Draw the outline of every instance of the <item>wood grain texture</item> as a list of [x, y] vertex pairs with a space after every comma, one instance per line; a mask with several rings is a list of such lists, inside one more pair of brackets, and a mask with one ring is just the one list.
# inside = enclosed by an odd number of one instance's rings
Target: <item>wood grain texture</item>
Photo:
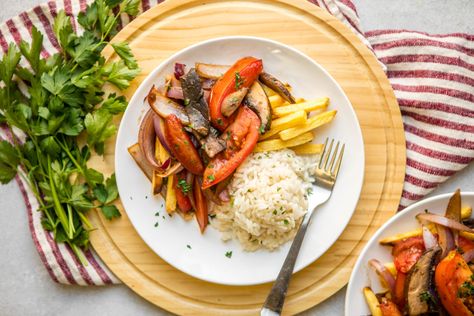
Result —
[[[346, 284], [356, 259], [368, 239], [380, 225], [396, 212], [401, 194], [405, 170], [405, 142], [401, 117], [397, 102], [386, 76], [370, 50], [347, 28], [335, 18], [317, 7], [303, 0], [240, 1], [202, 0], [169, 0], [146, 12], [124, 28], [116, 37], [116, 41], [128, 41], [143, 71], [126, 92], [129, 99], [144, 78], [165, 59], [177, 51], [195, 43], [212, 38], [230, 35], [249, 35], [272, 39], [294, 47], [312, 58], [324, 67], [339, 83], [349, 98], [357, 114], [364, 136], [366, 164], [365, 178], [360, 199], [351, 221], [336, 243], [317, 261], [294, 275], [289, 291], [284, 313], [293, 314], [312, 307], [330, 296]], [[98, 212], [91, 214], [91, 220], [98, 229], [91, 234], [92, 244], [102, 259], [117, 276], [137, 293], [156, 305], [178, 314], [227, 314], [232, 315], [257, 314], [271, 285], [236, 287], [213, 284], [193, 278], [173, 268], [153, 253], [140, 238], [129, 221], [120, 203], [117, 203], [123, 214], [121, 219], [108, 222]], [[102, 172], [111, 173], [114, 169], [114, 145], [112, 140], [104, 157], [93, 157], [92, 165]], [[106, 58], [116, 58], [109, 47], [105, 52]]]

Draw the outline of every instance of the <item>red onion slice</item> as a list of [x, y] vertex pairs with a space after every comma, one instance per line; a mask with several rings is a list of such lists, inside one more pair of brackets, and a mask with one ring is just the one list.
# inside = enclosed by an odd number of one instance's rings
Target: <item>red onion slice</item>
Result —
[[441, 257], [442, 258], [444, 258], [451, 250], [455, 249], [455, 246], [454, 237], [451, 230], [448, 228], [437, 224], [436, 226], [439, 238], [439, 244], [442, 250]]
[[444, 217], [445, 216], [429, 213], [421, 213], [416, 216], [418, 220], [423, 220], [435, 223], [454, 230], [463, 231], [473, 232], [474, 234], [474, 230], [470, 228], [463, 224], [451, 219]]
[[139, 131], [138, 140], [139, 145], [142, 152], [147, 162], [155, 169], [161, 168], [161, 164], [156, 160], [155, 155], [155, 131], [153, 121], [153, 116], [155, 116], [154, 112], [150, 109], [145, 115], [141, 123]]
[[377, 259], [372, 259], [370, 260], [369, 261], [369, 265], [373, 267], [382, 281], [386, 287], [388, 287], [391, 293], [394, 293], [395, 285], [395, 280], [393, 276], [384, 265], [380, 263]]
[[438, 245], [438, 241], [437, 239], [430, 230], [429, 228], [423, 225], [422, 226], [422, 232], [424, 244], [426, 249], [430, 249]]
[[474, 258], [474, 249], [472, 249], [462, 254], [463, 259], [468, 263], [472, 261]]
[[176, 62], [174, 66], [174, 76], [178, 81], [185, 73], [185, 64], [179, 63]]
[[163, 119], [156, 115], [155, 114], [153, 124], [154, 122], [154, 128], [156, 135], [159, 139], [160, 142], [167, 152], [171, 155], [170, 147], [168, 143], [167, 142], [165, 135], [164, 124]]
[[183, 100], [184, 98], [183, 91], [181, 87], [171, 87], [167, 90], [166, 95], [167, 97], [175, 99]]
[[158, 93], [158, 91], [154, 86], [148, 94], [147, 99], [150, 106], [156, 114], [163, 118], [165, 118], [172, 114], [178, 117], [180, 121], [181, 121], [183, 125], [189, 125], [189, 118], [184, 108], [180, 105], [170, 99], [169, 98]]
[[221, 201], [226, 203], [230, 201], [230, 197], [229, 193], [227, 189], [225, 189], [221, 191], [218, 195], [218, 196]]

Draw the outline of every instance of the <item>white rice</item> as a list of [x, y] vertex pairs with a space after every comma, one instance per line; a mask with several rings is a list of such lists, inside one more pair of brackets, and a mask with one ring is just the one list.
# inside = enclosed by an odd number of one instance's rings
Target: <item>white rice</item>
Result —
[[294, 237], [297, 228], [308, 207], [307, 199], [317, 161], [316, 156], [297, 156], [292, 150], [286, 149], [284, 150], [251, 154], [246, 160], [236, 171], [228, 188], [231, 198], [231, 202], [221, 206], [213, 205], [213, 210], [216, 215], [211, 221], [212, 226], [222, 232], [222, 240], [228, 240], [234, 238], [240, 242], [244, 250], [253, 251], [262, 248], [273, 250]]

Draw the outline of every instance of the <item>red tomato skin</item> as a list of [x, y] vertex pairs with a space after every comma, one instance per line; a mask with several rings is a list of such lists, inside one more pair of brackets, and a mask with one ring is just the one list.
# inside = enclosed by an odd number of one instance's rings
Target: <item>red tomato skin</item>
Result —
[[180, 210], [184, 213], [191, 211], [192, 207], [191, 203], [188, 196], [182, 192], [182, 188], [178, 185], [180, 179], [181, 180], [182, 180], [186, 178], [185, 173], [186, 175], [186, 171], [181, 171], [177, 176], [177, 180], [175, 185], [176, 197], [178, 206]]
[[411, 237], [400, 241], [396, 243], [392, 250], [392, 254], [394, 257], [394, 263], [397, 271], [404, 273], [408, 273], [411, 268], [418, 260], [421, 256], [425, 249], [423, 239], [420, 235], [415, 237]]
[[474, 249], [474, 242], [462, 236], [459, 236], [458, 241], [459, 248], [463, 251], [461, 252], [464, 253]]
[[401, 272], [397, 272], [397, 276], [395, 282], [395, 287], [393, 295], [393, 299], [394, 303], [396, 303], [400, 310], [403, 310], [405, 306], [405, 293], [404, 295], [405, 282], [407, 275], [406, 273]]
[[465, 282], [470, 282], [472, 285], [472, 272], [460, 254], [456, 250], [452, 250], [437, 266], [435, 272], [435, 283], [441, 302], [450, 315], [463, 316], [471, 316], [473, 315], [469, 309], [464, 305], [463, 300], [458, 294], [461, 287]]
[[228, 95], [236, 91], [236, 73], [238, 73], [242, 81], [238, 86], [238, 88], [249, 88], [258, 77], [263, 69], [263, 65], [262, 60], [251, 57], [244, 57], [236, 62], [215, 84], [211, 90], [209, 106], [210, 110], [211, 121], [214, 127], [221, 131], [224, 131], [232, 121], [231, 118], [227, 118], [222, 115], [221, 110], [222, 103]]
[[185, 168], [192, 173], [200, 176], [204, 170], [204, 167], [200, 157], [189, 136], [186, 131], [184, 131], [181, 121], [174, 115], [169, 115], [165, 120], [166, 135], [165, 136], [171, 151], [174, 156], [183, 166]]
[[235, 120], [224, 133], [223, 135], [228, 135], [227, 143], [227, 147], [225, 151], [219, 154], [211, 160], [204, 171], [202, 189], [206, 189], [222, 181], [233, 173], [236, 169], [254, 149], [257, 143], [259, 135], [258, 131], [260, 124], [260, 120], [256, 114], [246, 106], [240, 108]]
[[204, 231], [208, 224], [208, 207], [206, 199], [201, 189], [199, 182], [197, 178], [194, 179], [193, 192], [196, 205], [196, 211], [195, 209], [196, 218], [200, 228], [202, 234]]
[[382, 298], [380, 303], [379, 306], [381, 310], [383, 316], [402, 316], [402, 314], [395, 303], [390, 300], [386, 298]]

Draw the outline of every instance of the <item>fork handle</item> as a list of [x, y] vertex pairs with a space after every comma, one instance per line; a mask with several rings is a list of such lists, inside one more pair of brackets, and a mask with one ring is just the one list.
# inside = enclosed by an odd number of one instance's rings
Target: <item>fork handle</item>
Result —
[[261, 310], [261, 316], [280, 315], [283, 307], [290, 281], [298, 254], [313, 212], [305, 214], [302, 222], [292, 243], [289, 251], [283, 264], [276, 280]]

